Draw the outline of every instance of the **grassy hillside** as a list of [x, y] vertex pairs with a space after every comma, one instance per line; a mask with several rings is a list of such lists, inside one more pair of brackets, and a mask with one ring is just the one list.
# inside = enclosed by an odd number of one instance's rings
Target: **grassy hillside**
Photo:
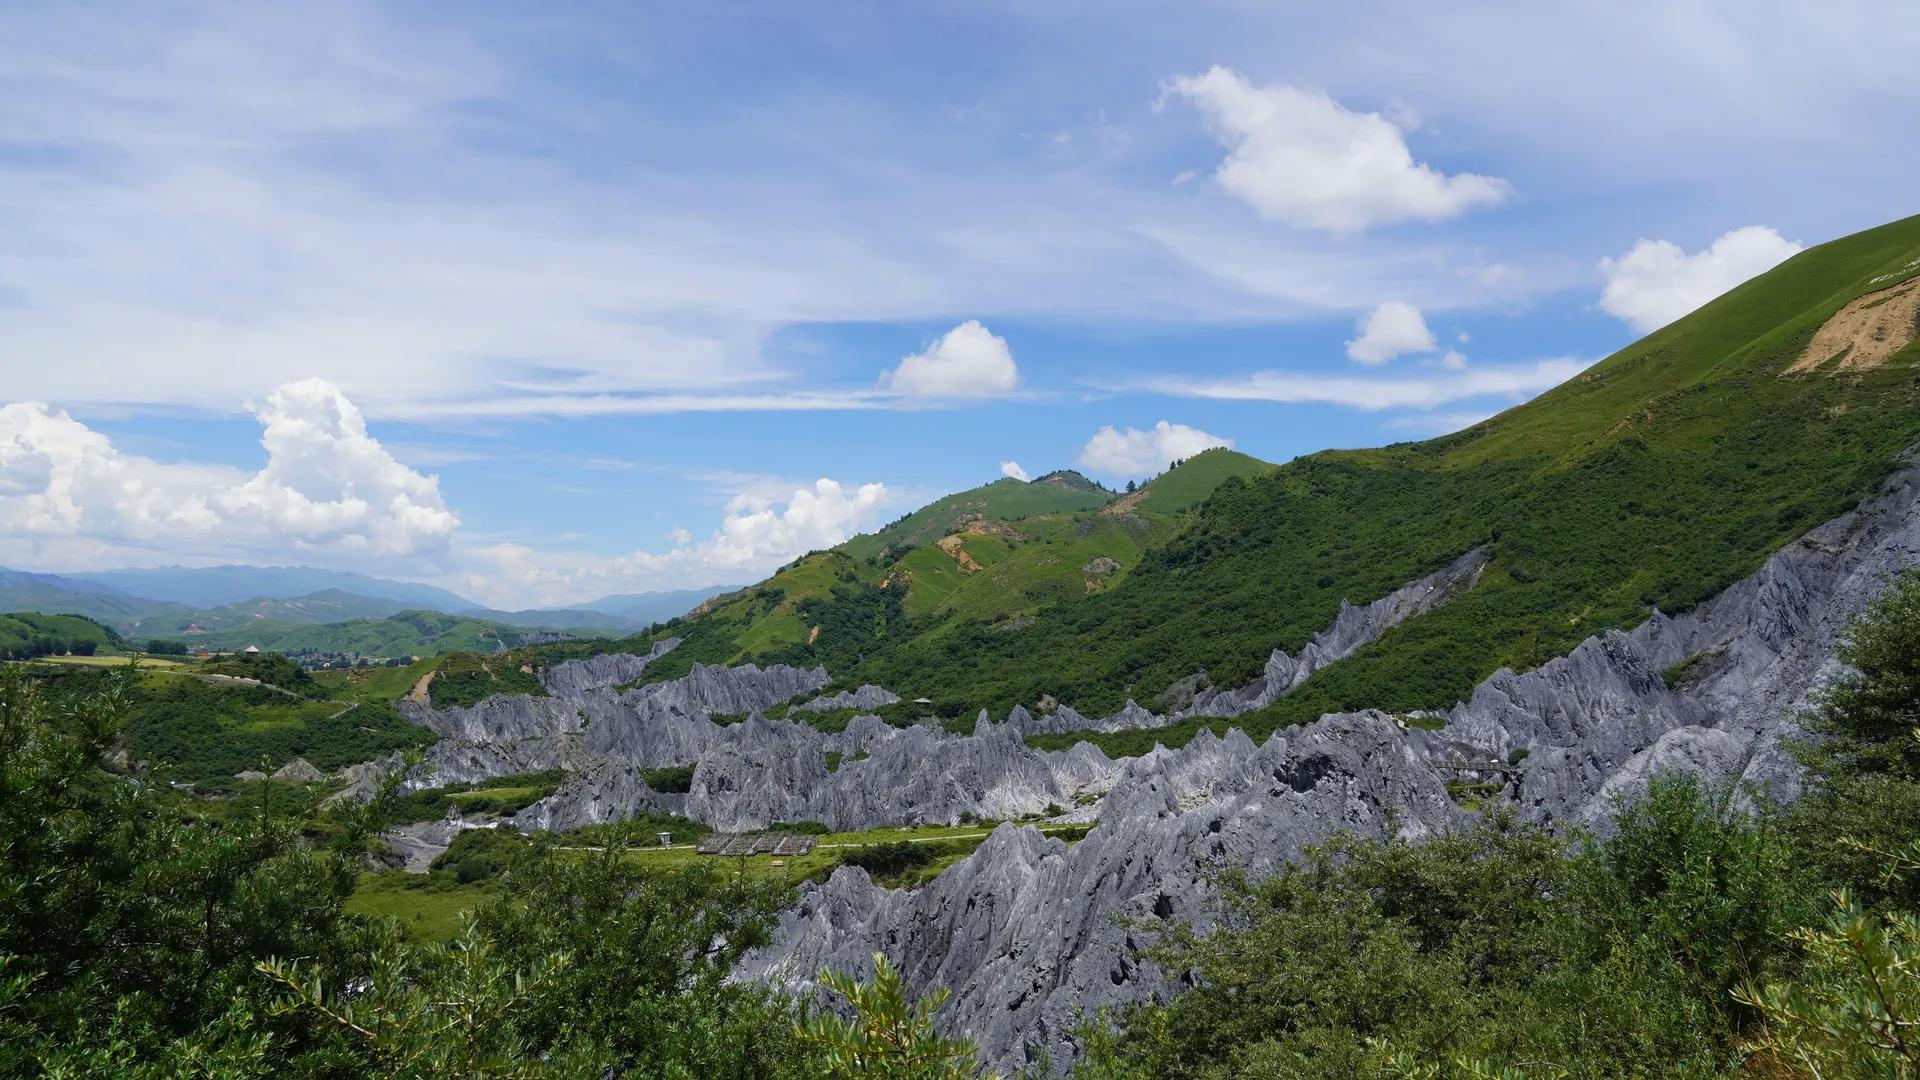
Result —
[[1066, 469], [1053, 471], [1033, 479], [1031, 483], [1038, 485], [1047, 485], [1099, 495], [1103, 497], [1110, 497], [1115, 493], [1075, 470]]
[[[458, 651], [490, 652], [520, 643], [530, 630], [468, 616], [413, 610], [378, 619], [354, 619], [336, 623], [303, 624], [261, 619], [187, 639], [193, 643], [224, 650], [257, 645], [263, 650], [288, 653], [309, 652], [354, 652], [373, 656], [428, 655]], [[577, 636], [594, 636], [604, 631], [578, 628], [567, 631]]]
[[855, 559], [866, 560], [887, 551], [901, 552], [935, 542], [971, 515], [1011, 522], [1043, 514], [1067, 513], [1101, 507], [1111, 498], [1111, 494], [1070, 483], [1030, 482], [1004, 478], [989, 484], [945, 497], [907, 515], [872, 534], [857, 537], [842, 546]]
[[1143, 512], [1171, 514], [1188, 509], [1202, 501], [1229, 478], [1252, 480], [1274, 470], [1277, 466], [1253, 457], [1224, 448], [1216, 448], [1201, 452], [1153, 479], [1138, 492], [1121, 500], [1122, 504]]
[[[649, 673], [653, 678], [673, 677], [695, 662], [731, 662], [750, 658], [806, 664], [825, 663], [836, 673], [892, 645], [895, 634], [936, 637], [957, 626], [1010, 624], [1045, 606], [1070, 602], [1117, 586], [1152, 547], [1173, 535], [1176, 512], [1188, 509], [1229, 476], [1258, 474], [1273, 467], [1243, 454], [1202, 454], [1160, 478], [1130, 504], [1070, 469], [1027, 482], [1006, 479], [938, 500], [870, 535], [858, 536], [834, 550], [810, 553], [759, 585], [715, 599], [698, 615], [675, 620], [659, 634], [684, 638], [687, 643]], [[1150, 508], [1135, 505], [1151, 494], [1157, 499]]]
[[[1862, 498], [1920, 436], [1919, 348], [1909, 344], [1878, 368], [1787, 373], [1821, 324], [1852, 299], [1913, 274], [1920, 263], [1920, 217], [1811, 249], [1529, 403], [1452, 436], [1370, 450], [1324, 452], [1273, 468], [1225, 451], [1202, 454], [1153, 482], [1131, 508], [1146, 529], [1134, 565], [1117, 553], [1111, 584], [1074, 594], [1062, 527], [1016, 513], [1033, 486], [1004, 481], [945, 499], [843, 549], [848, 558], [818, 555], [677, 631], [716, 655], [755, 620], [752, 603], [780, 613], [785, 625], [735, 655], [827, 663], [840, 682], [877, 681], [902, 693], [1001, 709], [1050, 695], [1087, 711], [1113, 709], [1129, 696], [1166, 706], [1163, 691], [1198, 670], [1229, 686], [1255, 677], [1271, 648], [1297, 649], [1348, 600], [1369, 601], [1483, 543], [1493, 552], [1480, 588], [1441, 610], [1410, 621], [1246, 724], [1261, 730], [1338, 708], [1447, 706], [1499, 666], [1534, 667], [1597, 632], [1638, 623], [1651, 607], [1687, 609], [1753, 569], [1779, 546]], [[991, 508], [1013, 525], [926, 547]], [[1103, 739], [1113, 745], [1190, 736], [1188, 729]], [[802, 569], [814, 576], [804, 600], [784, 592]], [[1062, 517], [1079, 531], [1092, 513]], [[1023, 591], [1051, 571], [1052, 587]]]
[[283, 599], [262, 598], [205, 609], [176, 608], [164, 613], [141, 618], [126, 627], [127, 635], [138, 638], [182, 638], [190, 625], [211, 633], [244, 630], [254, 625], [280, 627], [341, 622], [356, 619], [381, 619], [406, 609], [407, 605], [395, 601], [361, 596], [337, 590], [323, 590], [306, 596]]
[[35, 612], [0, 613], [0, 659], [19, 659], [68, 653], [91, 655], [98, 650], [119, 645], [121, 640], [113, 631], [87, 618], [73, 615], [54, 615]]
[[[229, 784], [237, 773], [252, 769], [272, 770], [300, 756], [325, 771], [434, 741], [431, 732], [405, 721], [390, 703], [411, 684], [408, 669], [389, 669], [358, 679], [320, 677], [309, 679], [297, 669], [285, 675], [292, 688], [230, 682], [209, 676], [215, 672], [248, 677], [274, 673], [248, 669], [237, 659], [220, 665], [183, 665], [141, 668], [132, 684], [125, 738], [129, 750], [152, 765], [158, 778], [218, 786]], [[31, 668], [55, 704], [93, 693], [115, 674], [111, 668], [45, 664]]]

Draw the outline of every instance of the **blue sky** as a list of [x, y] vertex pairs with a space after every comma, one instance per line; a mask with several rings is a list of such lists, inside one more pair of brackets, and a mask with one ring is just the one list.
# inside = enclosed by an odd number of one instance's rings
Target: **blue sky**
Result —
[[753, 579], [788, 558], [1003, 471], [1078, 467], [1114, 485], [1215, 441], [1270, 459], [1444, 433], [1525, 399], [1799, 248], [1910, 213], [1920, 98], [1907, 55], [1920, 11], [1873, 4], [1360, 5], [1196, 4], [175, 4], [11, 6], [0, 23], [0, 565], [38, 569], [232, 562], [329, 564], [430, 581], [510, 606]]

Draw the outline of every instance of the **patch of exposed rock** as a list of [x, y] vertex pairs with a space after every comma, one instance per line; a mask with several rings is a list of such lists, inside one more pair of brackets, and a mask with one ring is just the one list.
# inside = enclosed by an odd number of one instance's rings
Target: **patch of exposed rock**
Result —
[[320, 782], [327, 776], [304, 758], [296, 757], [283, 765], [270, 775], [272, 779], [305, 783]]

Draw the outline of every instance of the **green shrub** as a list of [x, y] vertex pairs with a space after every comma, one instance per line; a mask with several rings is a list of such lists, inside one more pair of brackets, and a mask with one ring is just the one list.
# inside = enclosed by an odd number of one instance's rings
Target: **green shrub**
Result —
[[464, 783], [411, 791], [394, 799], [388, 812], [396, 823], [409, 823], [441, 820], [452, 808], [465, 815], [489, 813], [509, 816], [556, 792], [567, 776], [566, 771], [557, 769], [543, 772], [496, 777], [472, 783]]
[[430, 868], [435, 871], [452, 870], [460, 883], [467, 884], [499, 876], [514, 860], [527, 852], [530, 846], [527, 840], [514, 830], [505, 828], [464, 829], [456, 834], [450, 846], [432, 861]]
[[777, 822], [769, 826], [769, 830], [796, 833], [806, 835], [825, 835], [831, 831], [824, 823], [812, 820], [791, 821]]
[[865, 984], [846, 974], [828, 970], [821, 975], [821, 984], [844, 999], [854, 1015], [848, 1019], [822, 1009], [806, 1010], [794, 1032], [800, 1044], [823, 1058], [824, 1076], [839, 1080], [973, 1080], [979, 1073], [976, 1051], [970, 1042], [939, 1036], [932, 1019], [949, 993], [944, 987], [917, 1001], [910, 999], [903, 979], [882, 952], [873, 954], [874, 977]]
[[904, 841], [893, 841], [851, 849], [840, 855], [842, 864], [861, 868], [876, 878], [898, 875], [908, 870], [927, 865], [933, 861], [936, 855], [933, 844], [917, 844]]

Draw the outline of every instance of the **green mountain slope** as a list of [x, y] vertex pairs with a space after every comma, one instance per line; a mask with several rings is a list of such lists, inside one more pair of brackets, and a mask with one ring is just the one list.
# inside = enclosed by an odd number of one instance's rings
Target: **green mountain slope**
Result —
[[[1595, 633], [1640, 622], [1652, 605], [1675, 611], [1698, 603], [1753, 569], [1777, 547], [1858, 501], [1920, 436], [1919, 349], [1908, 343], [1876, 368], [1846, 369], [1843, 357], [1789, 373], [1822, 324], [1853, 299], [1894, 284], [1920, 270], [1920, 217], [1813, 248], [1536, 399], [1453, 436], [1368, 450], [1322, 452], [1276, 468], [1230, 474], [1163, 539], [1150, 534], [1138, 564], [1111, 586], [1046, 603], [1009, 621], [991, 607], [957, 604], [958, 584], [929, 609], [864, 562], [904, 539], [937, 541], [964, 502], [1007, 482], [944, 500], [873, 537], [849, 543], [835, 584], [791, 612], [795, 625], [858, 627], [855, 642], [766, 643], [765, 656], [826, 663], [842, 682], [876, 681], [909, 695], [1002, 708], [1051, 696], [1088, 712], [1117, 708], [1128, 696], [1166, 706], [1162, 692], [1198, 670], [1227, 686], [1253, 679], [1274, 647], [1296, 650], [1348, 600], [1366, 602], [1480, 545], [1490, 545], [1491, 563], [1474, 593], [1403, 625], [1260, 715], [1235, 721], [1260, 729], [1348, 707], [1412, 708], [1450, 704], [1499, 666], [1534, 667]], [[962, 542], [987, 574], [1027, 546], [988, 562], [986, 543]], [[675, 632], [714, 637], [694, 618]], [[1169, 483], [1166, 506], [1190, 497]], [[1162, 733], [1176, 742], [1191, 729]]]
[[1171, 514], [1188, 509], [1202, 501], [1229, 478], [1251, 480], [1274, 470], [1277, 466], [1253, 457], [1224, 448], [1215, 448], [1197, 454], [1148, 482], [1140, 491], [1121, 500], [1121, 504], [1140, 511]]
[[[857, 537], [842, 546], [854, 558], [864, 560], [889, 550], [901, 552], [933, 543], [972, 515], [1011, 522], [1043, 514], [1065, 513], [1102, 507], [1111, 497], [1110, 493], [1068, 482], [1023, 481], [1007, 477], [989, 484], [945, 497], [907, 515], [872, 534]], [[1058, 477], [1068, 474], [1056, 473], [1047, 476]]]
[[[378, 619], [355, 619], [323, 624], [307, 624], [261, 619], [187, 638], [190, 643], [218, 650], [236, 650], [253, 644], [268, 652], [351, 652], [377, 656], [428, 655], [457, 651], [489, 652], [519, 644], [536, 631], [468, 616], [413, 610]], [[595, 636], [603, 632], [589, 628], [564, 631], [574, 636]]]
[[70, 652], [91, 655], [98, 649], [120, 645], [120, 638], [111, 630], [86, 617], [32, 612], [0, 613], [0, 659], [24, 659], [37, 656], [64, 654]]
[[[323, 590], [306, 596], [283, 599], [262, 598], [206, 609], [173, 611], [140, 619], [126, 627], [127, 636], [139, 638], [180, 638], [185, 635], [218, 634], [258, 626], [282, 629], [288, 626], [342, 622], [355, 619], [381, 619], [406, 609], [407, 605], [390, 600], [360, 596], [337, 590]], [[198, 633], [190, 632], [189, 627], [199, 627]]]
[[1111, 497], [1114, 493], [1103, 486], [1075, 470], [1064, 469], [1050, 472], [1034, 479], [1030, 482], [1037, 485], [1051, 486], [1098, 495], [1104, 498]]
[[[649, 679], [680, 675], [695, 662], [730, 662], [753, 658], [827, 664], [837, 672], [861, 663], [894, 632], [909, 632], [933, 638], [958, 626], [1016, 624], [1036, 610], [1112, 589], [1155, 544], [1164, 542], [1178, 527], [1174, 512], [1186, 509], [1230, 475], [1257, 475], [1273, 467], [1241, 454], [1200, 454], [1127, 501], [1071, 470], [1056, 471], [1030, 482], [1005, 479], [938, 500], [873, 533], [797, 560], [757, 586], [711, 599], [691, 616], [674, 620], [657, 634], [685, 639], [675, 654], [649, 668]], [[1158, 490], [1156, 510], [1134, 505]]]
[[[204, 665], [186, 664], [142, 668], [129, 685], [129, 716], [124, 738], [132, 753], [153, 767], [157, 778], [216, 785], [230, 784], [236, 773], [256, 769], [271, 771], [299, 756], [325, 772], [399, 750], [431, 744], [434, 734], [403, 719], [392, 703], [433, 665], [429, 660], [411, 667], [324, 673], [311, 677], [293, 673], [301, 683], [290, 690], [203, 677], [213, 674], [277, 677], [239, 661], [230, 660]], [[45, 693], [57, 706], [102, 688], [114, 672], [111, 668], [45, 663], [30, 668]]]

